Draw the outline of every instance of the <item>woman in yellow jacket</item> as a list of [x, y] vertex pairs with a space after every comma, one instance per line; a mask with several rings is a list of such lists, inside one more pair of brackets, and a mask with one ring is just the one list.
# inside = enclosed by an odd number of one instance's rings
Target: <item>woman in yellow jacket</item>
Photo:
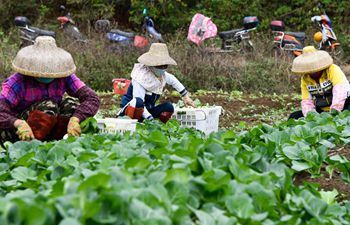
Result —
[[350, 103], [350, 98], [348, 98], [350, 93], [350, 87], [349, 82], [339, 66], [335, 65], [331, 56], [325, 51], [317, 50], [312, 46], [308, 46], [303, 49], [303, 54], [294, 59], [292, 67], [292, 72], [301, 75], [301, 90], [302, 100], [301, 102], [302, 110], [294, 112], [288, 118], [298, 119], [305, 116], [310, 112], [328, 112], [333, 109], [339, 111], [349, 109]]

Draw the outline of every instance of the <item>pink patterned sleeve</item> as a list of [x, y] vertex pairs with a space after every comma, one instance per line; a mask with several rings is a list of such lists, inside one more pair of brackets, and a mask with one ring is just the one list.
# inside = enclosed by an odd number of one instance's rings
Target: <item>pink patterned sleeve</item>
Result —
[[347, 98], [349, 88], [347, 84], [341, 83], [342, 84], [338, 84], [333, 87], [333, 93], [332, 104], [330, 107], [330, 109], [334, 109], [338, 111], [342, 111], [344, 106], [344, 104]]
[[302, 112], [304, 116], [305, 118], [307, 114], [307, 113], [312, 112], [316, 112], [315, 106], [313, 100], [311, 99], [305, 99], [301, 101], [302, 111]]
[[75, 95], [76, 92], [83, 87], [86, 86], [84, 82], [82, 82], [74, 73], [66, 78], [67, 92], [70, 95]]

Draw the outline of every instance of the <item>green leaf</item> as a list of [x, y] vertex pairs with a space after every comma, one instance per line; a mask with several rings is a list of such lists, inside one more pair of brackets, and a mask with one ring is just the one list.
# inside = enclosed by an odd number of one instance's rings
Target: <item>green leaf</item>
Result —
[[312, 165], [310, 165], [306, 162], [296, 161], [292, 161], [292, 169], [299, 172], [300, 171], [302, 171], [308, 169], [312, 167]]
[[215, 223], [215, 221], [213, 217], [209, 214], [204, 211], [200, 210], [195, 210], [195, 213], [200, 222], [199, 224], [204, 225], [214, 225]]
[[35, 181], [36, 179], [36, 172], [34, 170], [24, 167], [17, 167], [11, 171], [11, 176], [18, 181], [24, 182], [28, 180], [32, 180]]
[[245, 193], [239, 193], [235, 195], [227, 198], [225, 204], [229, 211], [230, 212], [237, 216], [239, 218], [247, 219], [254, 215], [255, 213], [255, 211], [252, 199]]
[[300, 159], [299, 152], [299, 147], [296, 145], [292, 145], [294, 146], [289, 146], [283, 147], [282, 152], [283, 150], [283, 152], [289, 159], [294, 160], [298, 160]]
[[82, 133], [87, 134], [91, 134], [98, 133], [99, 131], [99, 129], [98, 124], [96, 119], [92, 117], [90, 117], [88, 118], [82, 122], [80, 124], [81, 129]]
[[303, 190], [300, 194], [301, 198], [302, 196], [302, 201], [303, 205], [309, 214], [313, 216], [318, 219], [323, 215], [327, 208], [327, 206], [326, 202], [325, 202], [319, 198], [316, 198], [311, 192], [307, 190]]
[[59, 178], [64, 175], [65, 170], [62, 166], [58, 166], [56, 167], [55, 167], [51, 174], [51, 177], [50, 175], [51, 180], [55, 180]]
[[84, 191], [88, 189], [96, 189], [101, 187], [103, 188], [107, 188], [109, 185], [110, 177], [111, 176], [103, 173], [98, 173], [89, 177], [80, 184], [78, 188], [78, 191]]
[[66, 218], [62, 220], [59, 224], [60, 225], [82, 225], [77, 219], [73, 218]]
[[211, 192], [216, 191], [223, 188], [229, 183], [231, 178], [229, 174], [222, 170], [218, 169], [214, 169], [210, 171], [206, 171], [202, 176], [203, 178], [207, 183], [205, 186], [207, 190]]
[[338, 196], [338, 192], [335, 188], [333, 191], [320, 191], [321, 198], [329, 205], [335, 203], [336, 199], [337, 194]]
[[65, 155], [65, 149], [62, 147], [57, 145], [50, 149], [47, 155], [48, 160], [49, 160], [53, 163], [61, 164], [65, 159], [64, 157]]
[[335, 146], [336, 145], [331, 142], [327, 140], [324, 139], [319, 142], [319, 143], [323, 145], [328, 148], [334, 148]]
[[47, 215], [44, 208], [39, 206], [30, 206], [30, 213], [27, 213], [26, 216], [27, 225], [45, 225], [46, 219], [47, 219]]
[[18, 166], [27, 166], [31, 164], [31, 160], [36, 153], [35, 152], [32, 152], [28, 153], [19, 158], [16, 164]]
[[149, 159], [145, 157], [141, 156], [136, 156], [129, 158], [125, 163], [125, 168], [130, 169], [130, 168], [134, 170], [141, 171], [146, 169], [151, 163]]
[[173, 181], [181, 183], [187, 183], [190, 178], [188, 171], [185, 169], [171, 169], [167, 171], [167, 174], [164, 180], [164, 182], [165, 184], [171, 181]]

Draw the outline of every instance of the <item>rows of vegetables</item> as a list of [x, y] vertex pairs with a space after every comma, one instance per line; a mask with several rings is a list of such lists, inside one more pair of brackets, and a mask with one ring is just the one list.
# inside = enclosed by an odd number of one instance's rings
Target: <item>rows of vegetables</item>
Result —
[[325, 114], [308, 116], [305, 120], [284, 122], [276, 126], [261, 124], [248, 131], [235, 132], [223, 131], [205, 137], [201, 132], [186, 128], [180, 128], [175, 120], [163, 125], [155, 121], [140, 125], [135, 133], [116, 134], [87, 134], [77, 138], [70, 137], [62, 141], [43, 143], [38, 141], [10, 143], [0, 153], [0, 225], [55, 225], [97, 225], [101, 224], [116, 225], [128, 224], [157, 225], [177, 224], [186, 225], [198, 224], [205, 225], [262, 224], [266, 225], [305, 224], [350, 224], [350, 203], [346, 200], [338, 200], [339, 193], [335, 190], [331, 191], [318, 190], [314, 185], [295, 185], [292, 181], [298, 172], [305, 171], [314, 176], [323, 176], [320, 169], [326, 167], [327, 175], [331, 177], [334, 172], [340, 172], [346, 186], [350, 181], [349, 169], [350, 162], [343, 156], [337, 154], [329, 155], [330, 150], [347, 145], [350, 141], [350, 112], [345, 112], [337, 115]]

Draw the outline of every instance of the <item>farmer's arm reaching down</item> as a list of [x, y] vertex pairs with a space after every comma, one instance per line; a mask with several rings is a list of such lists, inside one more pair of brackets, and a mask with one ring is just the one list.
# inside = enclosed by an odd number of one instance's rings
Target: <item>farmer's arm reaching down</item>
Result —
[[80, 122], [86, 119], [86, 118], [94, 116], [97, 112], [99, 108], [100, 104], [100, 100], [96, 93], [90, 88], [83, 83], [75, 74], [72, 75], [66, 78], [66, 84], [68, 85], [67, 90], [67, 92], [70, 96], [75, 97], [79, 99], [80, 104], [76, 109], [73, 115], [73, 117], [74, 117], [78, 118]]
[[193, 107], [196, 107], [194, 103], [190, 97], [189, 98], [189, 94], [187, 90], [181, 82], [173, 75], [169, 73], [165, 73], [165, 79], [166, 83], [170, 85], [174, 88], [180, 93], [183, 98], [185, 105]]

